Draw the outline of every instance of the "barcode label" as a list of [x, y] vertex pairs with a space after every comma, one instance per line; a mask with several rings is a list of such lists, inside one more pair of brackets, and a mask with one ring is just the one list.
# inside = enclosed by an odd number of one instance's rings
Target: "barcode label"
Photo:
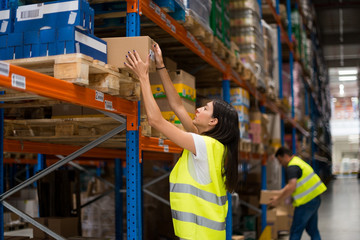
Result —
[[171, 25], [171, 28], [172, 32], [176, 33], [176, 27], [173, 25]]
[[161, 10], [159, 6], [158, 6], [155, 7], [155, 11], [159, 16], [161, 12]]
[[105, 100], [105, 109], [108, 110], [113, 110], [113, 105], [112, 101]]
[[95, 93], [95, 100], [97, 101], [104, 102], [104, 93], [97, 91]]
[[155, 5], [151, 0], [149, 5], [151, 9], [155, 9]]
[[163, 139], [159, 139], [159, 143], [158, 144], [159, 146], [163, 146], [164, 144], [164, 140]]
[[31, 5], [27, 5], [18, 7], [17, 14], [17, 21], [21, 21], [37, 19], [41, 19], [43, 16], [43, 4], [35, 4]]
[[165, 13], [161, 13], [161, 19], [164, 21], [166, 21], [166, 17]]
[[9, 64], [4, 62], [0, 62], [0, 75], [3, 75], [7, 77], [9, 76], [9, 73], [10, 69], [9, 71], [10, 67]]
[[164, 152], [169, 152], [169, 146], [168, 145], [164, 145]]
[[23, 76], [15, 74], [12, 74], [12, 86], [15, 87], [23, 89], [26, 89], [26, 78]]
[[166, 23], [169, 28], [171, 28], [171, 20], [167, 19], [166, 18]]

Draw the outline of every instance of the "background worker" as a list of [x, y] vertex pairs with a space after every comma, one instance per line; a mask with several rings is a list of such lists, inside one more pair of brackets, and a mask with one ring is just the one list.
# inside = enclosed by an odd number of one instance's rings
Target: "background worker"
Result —
[[293, 205], [295, 208], [293, 220], [290, 232], [290, 236], [289, 240], [300, 240], [304, 229], [310, 236], [312, 240], [319, 240], [321, 239], [318, 227], [318, 211], [321, 201], [319, 195], [326, 191], [326, 187], [319, 177], [314, 171], [312, 167], [304, 161], [298, 157], [293, 155], [289, 149], [282, 147], [274, 154], [282, 166], [286, 168], [287, 181], [287, 185], [282, 189], [280, 194], [272, 199], [269, 205], [272, 206], [276, 206], [287, 197], [291, 196], [293, 201]]

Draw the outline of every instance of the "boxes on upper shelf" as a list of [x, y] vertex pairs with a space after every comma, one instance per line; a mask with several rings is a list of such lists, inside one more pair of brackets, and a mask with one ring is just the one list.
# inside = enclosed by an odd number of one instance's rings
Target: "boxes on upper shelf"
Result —
[[23, 58], [23, 44], [24, 40], [23, 33], [9, 33], [7, 36], [7, 44], [5, 56], [5, 59], [18, 59]]
[[15, 10], [11, 9], [0, 10], [0, 35], [7, 34], [13, 32], [14, 22], [14, 11]]
[[[182, 70], [176, 70], [178, 71], [170, 72], [169, 74], [172, 81], [176, 89], [180, 96], [194, 102], [196, 101], [195, 78], [195, 77], [188, 73]], [[159, 98], [166, 97], [165, 91], [158, 73], [150, 73], [150, 81], [153, 94], [155, 98]]]
[[86, 0], [60, 0], [62, 1], [48, 2], [28, 5], [20, 6], [17, 8], [14, 26], [14, 32], [22, 32], [34, 30], [37, 30], [44, 27], [56, 28], [60, 28], [68, 26], [76, 26], [89, 33], [94, 34], [94, 11]]
[[152, 46], [156, 43], [148, 36], [141, 36], [139, 37], [127, 37], [105, 38], [102, 39], [107, 42], [108, 50], [107, 58], [109, 64], [113, 65], [121, 69], [125, 69], [126, 67], [123, 63], [127, 61], [125, 56], [128, 55], [128, 51], [136, 50], [143, 61], [148, 57], [150, 53], [150, 65], [149, 72], [155, 72], [156, 70], [155, 60]]

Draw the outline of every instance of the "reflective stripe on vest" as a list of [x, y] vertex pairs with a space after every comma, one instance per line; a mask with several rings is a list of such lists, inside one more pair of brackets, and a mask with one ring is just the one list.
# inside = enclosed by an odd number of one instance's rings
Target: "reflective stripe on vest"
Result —
[[225, 230], [226, 226], [226, 223], [224, 222], [218, 222], [208, 219], [204, 217], [199, 216], [192, 213], [183, 212], [174, 210], [170, 210], [172, 211], [172, 216], [173, 218], [181, 221], [194, 223], [201, 226], [209, 228], [215, 230], [221, 231]]
[[202, 199], [207, 201], [218, 205], [221, 206], [225, 205], [227, 201], [227, 195], [219, 197], [216, 194], [205, 191], [197, 188], [191, 185], [187, 184], [175, 183], [177, 184], [171, 183], [170, 184], [170, 192], [185, 193], [191, 194]]
[[322, 182], [321, 180], [319, 181], [314, 185], [310, 188], [304, 192], [301, 193], [293, 196], [294, 200], [300, 199], [301, 198], [309, 194], [313, 191], [319, 186], [323, 183]]
[[302, 180], [296, 183], [298, 184], [295, 186], [300, 187], [308, 182], [312, 177], [313, 176], [315, 175], [315, 172], [312, 172], [312, 173]]

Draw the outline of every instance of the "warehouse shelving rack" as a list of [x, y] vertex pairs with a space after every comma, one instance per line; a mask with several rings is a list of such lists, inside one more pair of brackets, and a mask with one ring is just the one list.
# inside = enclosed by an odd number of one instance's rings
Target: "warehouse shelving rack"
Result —
[[[19, 67], [9, 65], [9, 76], [0, 75], [0, 85], [9, 88], [13, 88], [11, 75], [16, 74], [26, 78], [26, 91], [40, 95], [100, 110], [107, 114], [120, 120], [117, 114], [126, 116], [127, 141], [126, 150], [105, 150], [111, 159], [116, 159], [117, 182], [116, 187], [116, 235], [117, 239], [122, 239], [121, 222], [122, 217], [120, 196], [121, 160], [126, 158], [127, 180], [126, 190], [127, 194], [127, 216], [128, 226], [127, 233], [128, 239], [142, 239], [142, 198], [141, 173], [142, 151], [178, 153], [182, 150], [169, 141], [139, 136], [138, 103], [132, 102], [105, 94], [105, 100], [112, 103], [112, 109], [106, 108], [105, 104], [95, 100], [96, 91], [69, 83]], [[265, 107], [274, 112], [281, 114], [283, 120], [288, 122], [306, 137], [311, 136], [293, 117], [289, 117], [273, 102], [269, 100], [246, 82], [227, 64], [196, 39], [177, 22], [150, 0], [127, 0], [127, 36], [140, 36], [140, 15], [143, 14], [200, 57], [223, 74], [223, 93], [225, 101], [229, 101], [230, 81], [246, 89]], [[56, 145], [41, 143], [25, 142], [3, 140], [4, 148], [9, 151], [30, 152], [48, 154], [59, 154], [68, 155], [72, 151], [81, 151], [73, 146], [64, 147], [60, 152]], [[266, 158], [262, 156], [262, 188], [266, 189]], [[92, 157], [104, 156], [104, 149], [95, 148], [86, 153]], [[280, 21], [278, 25], [278, 35], [282, 34], [287, 37]], [[227, 224], [227, 239], [231, 239], [231, 224]], [[41, 176], [36, 175], [25, 183], [30, 184]], [[51, 87], [42, 84], [47, 81], [55, 82]], [[288, 47], [292, 50], [292, 43], [287, 36]], [[10, 193], [4, 193], [0, 197], [2, 201]], [[69, 162], [72, 158], [64, 158], [61, 163]], [[123, 125], [112, 133], [125, 129]], [[280, 99], [282, 96], [281, 83], [279, 90]], [[266, 219], [266, 212], [263, 211], [262, 219]], [[281, 43], [279, 39], [279, 51], [281, 56]], [[284, 144], [284, 133], [282, 133], [282, 144]], [[280, 59], [279, 70], [281, 74], [281, 58]], [[275, 19], [280, 19], [276, 12]], [[282, 131], [285, 125], [282, 121]], [[277, 0], [277, 10], [279, 4]], [[7, 207], [10, 206], [4, 202]]]

